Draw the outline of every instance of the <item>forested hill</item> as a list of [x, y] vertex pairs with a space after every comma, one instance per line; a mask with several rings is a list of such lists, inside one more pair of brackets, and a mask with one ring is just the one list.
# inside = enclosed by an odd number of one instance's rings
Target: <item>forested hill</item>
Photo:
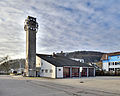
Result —
[[0, 67], [0, 71], [4, 71], [7, 72], [11, 69], [13, 69], [24, 68], [25, 66], [25, 59], [16, 59], [14, 60], [8, 60], [8, 61], [1, 64]]
[[65, 56], [69, 58], [73, 58], [84, 59], [86, 63], [95, 62], [99, 62], [101, 58], [104, 53], [100, 52], [92, 51], [76, 51], [74, 52], [60, 53], [56, 53], [59, 55]]

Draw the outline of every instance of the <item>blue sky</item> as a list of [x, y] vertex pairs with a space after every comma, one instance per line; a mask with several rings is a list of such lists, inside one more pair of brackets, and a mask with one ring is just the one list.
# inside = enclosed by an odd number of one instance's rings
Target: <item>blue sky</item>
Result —
[[45, 53], [60, 52], [61, 50], [67, 52], [71, 51], [86, 50], [94, 51], [111, 52], [120, 51], [120, 35], [119, 37], [120, 31], [120, 0], [0, 0], [0, 57], [2, 57], [8, 55], [15, 58], [21, 58], [25, 57], [25, 40], [24, 21], [28, 15], [36, 17], [39, 24], [39, 29], [37, 33], [37, 53]]

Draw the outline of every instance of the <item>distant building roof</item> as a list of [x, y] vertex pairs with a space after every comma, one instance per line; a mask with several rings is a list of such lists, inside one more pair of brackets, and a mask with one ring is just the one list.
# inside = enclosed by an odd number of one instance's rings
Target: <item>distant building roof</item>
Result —
[[36, 54], [37, 56], [50, 63], [57, 67], [69, 66], [73, 66], [86, 67], [91, 67], [91, 66], [85, 63], [80, 63], [82, 62], [72, 60], [68, 58], [61, 56], [53, 55], [55, 56], [51, 55], [39, 54]]
[[108, 60], [108, 56], [120, 55], [120, 52], [116, 52], [112, 53], [108, 53], [104, 54], [103, 55], [101, 59], [102, 60]]

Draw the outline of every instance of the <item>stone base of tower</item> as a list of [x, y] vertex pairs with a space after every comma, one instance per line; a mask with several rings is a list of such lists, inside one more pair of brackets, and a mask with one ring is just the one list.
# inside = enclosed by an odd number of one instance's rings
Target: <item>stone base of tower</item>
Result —
[[26, 70], [25, 75], [27, 77], [36, 77], [36, 70], [31, 70], [33, 69], [29, 70]]
[[29, 70], [28, 72], [28, 76], [31, 77], [36, 77], [36, 70]]

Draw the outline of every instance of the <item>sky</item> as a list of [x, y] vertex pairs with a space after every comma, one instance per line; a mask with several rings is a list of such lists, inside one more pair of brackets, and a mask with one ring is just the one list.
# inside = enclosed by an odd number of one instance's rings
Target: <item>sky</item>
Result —
[[24, 22], [28, 15], [32, 16], [37, 18], [37, 21], [39, 25], [39, 28], [37, 34], [37, 45], [36, 43], [37, 49], [36, 47], [37, 53], [53, 54], [51, 53], [55, 52], [59, 52], [61, 51], [65, 52], [80, 51], [86, 51], [84, 50], [91, 51], [112, 52], [120, 51], [120, 0], [0, 0], [0, 57], [4, 57], [4, 56], [8, 55], [12, 58], [25, 58], [26, 50], [26, 34], [24, 30]]

